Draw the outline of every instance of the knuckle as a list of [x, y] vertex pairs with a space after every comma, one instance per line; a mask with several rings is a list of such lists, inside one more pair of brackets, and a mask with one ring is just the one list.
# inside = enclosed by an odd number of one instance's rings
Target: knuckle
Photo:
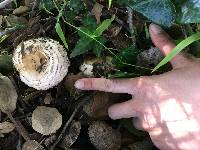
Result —
[[89, 79], [91, 80], [86, 80], [85, 86], [86, 84], [88, 89], [93, 89], [94, 88], [94, 84], [92, 83], [96, 82], [94, 80], [96, 79]]
[[138, 85], [137, 85], [140, 90], [142, 91], [146, 91], [150, 86], [150, 79], [148, 77], [144, 76], [140, 77], [139, 78]]

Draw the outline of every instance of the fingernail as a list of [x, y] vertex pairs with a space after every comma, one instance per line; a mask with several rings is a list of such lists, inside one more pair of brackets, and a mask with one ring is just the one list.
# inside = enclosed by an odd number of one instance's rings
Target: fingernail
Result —
[[163, 29], [159, 26], [155, 24], [152, 23], [150, 26], [150, 31], [155, 34], [159, 34], [159, 33], [163, 32]]
[[76, 81], [74, 86], [78, 89], [83, 89], [84, 87], [84, 82], [80, 80]]

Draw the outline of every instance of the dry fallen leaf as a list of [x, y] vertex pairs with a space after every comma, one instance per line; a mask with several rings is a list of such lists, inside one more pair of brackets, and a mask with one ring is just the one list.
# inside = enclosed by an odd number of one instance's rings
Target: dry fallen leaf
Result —
[[70, 92], [70, 95], [75, 96], [80, 94], [80, 90], [76, 89], [74, 85], [77, 80], [86, 77], [84, 75], [80, 74], [75, 74], [77, 75], [71, 74], [67, 75], [67, 76], [64, 81], [64, 86], [67, 91]]
[[28, 22], [26, 18], [24, 17], [20, 17], [13, 15], [7, 15], [9, 16], [5, 16], [4, 18], [6, 22], [7, 26], [23, 25], [29, 24], [28, 23]]
[[17, 8], [13, 11], [14, 16], [15, 15], [19, 15], [24, 13], [28, 11], [29, 9], [29, 7], [25, 6], [21, 6]]
[[63, 139], [62, 143], [61, 144], [61, 145], [64, 149], [69, 148], [74, 144], [79, 136], [81, 128], [81, 123], [78, 121], [73, 121], [71, 124], [71, 125], [68, 132]]
[[8, 77], [2, 76], [0, 73], [0, 108], [2, 112], [7, 113], [9, 110], [9, 112], [13, 112], [16, 108], [17, 98], [17, 93], [15, 88], [11, 81]]
[[121, 146], [121, 136], [119, 131], [112, 129], [112, 127], [105, 123], [104, 122], [96, 121], [89, 127], [88, 132], [90, 139], [91, 143], [99, 150], [118, 150]]
[[34, 130], [44, 135], [49, 135], [56, 132], [61, 126], [62, 124], [62, 115], [60, 114], [56, 108], [54, 108], [43, 106], [39, 106], [33, 111], [32, 118], [32, 126]]
[[106, 33], [106, 35], [110, 40], [116, 48], [120, 50], [120, 49], [127, 48], [127, 45], [130, 45], [131, 40], [130, 39], [128, 36], [121, 31], [122, 30], [122, 26], [116, 23], [113, 23], [109, 28]]
[[24, 3], [25, 1], [25, 6], [26, 6], [31, 8], [34, 4], [36, 0], [25, 0]]
[[3, 122], [1, 123], [0, 124], [0, 133], [4, 133], [3, 134], [12, 132], [15, 128], [14, 124], [9, 122]]
[[100, 19], [102, 14], [102, 10], [104, 6], [96, 2], [94, 6], [93, 5], [92, 13], [95, 17], [98, 25], [100, 23]]
[[38, 141], [32, 140], [28, 140], [30, 141], [26, 141], [23, 145], [22, 150], [44, 150], [44, 148], [39, 144], [41, 143], [36, 142]]

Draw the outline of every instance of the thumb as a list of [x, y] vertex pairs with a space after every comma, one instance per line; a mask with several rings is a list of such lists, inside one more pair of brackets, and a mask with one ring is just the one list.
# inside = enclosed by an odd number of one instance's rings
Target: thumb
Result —
[[[150, 35], [152, 40], [156, 47], [158, 47], [165, 56], [167, 56], [173, 49], [176, 45], [175, 44], [169, 35], [159, 26], [155, 24], [151, 24], [149, 28]], [[185, 66], [188, 61], [188, 59], [181, 53], [177, 55], [171, 60], [171, 63], [174, 69], [175, 68], [180, 68], [184, 66]]]

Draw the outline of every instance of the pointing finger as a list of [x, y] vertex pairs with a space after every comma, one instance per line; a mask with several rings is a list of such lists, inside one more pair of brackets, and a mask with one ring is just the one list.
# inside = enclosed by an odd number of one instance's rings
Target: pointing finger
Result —
[[108, 92], [117, 93], [127, 93], [132, 94], [133, 86], [131, 80], [132, 79], [113, 79], [113, 80], [102, 78], [84, 78], [86, 79], [82, 79], [78, 80], [75, 84], [75, 87], [82, 90], [95, 90]]
[[149, 77], [137, 77], [139, 78], [125, 79], [113, 79], [97, 78], [86, 78], [78, 80], [75, 84], [75, 87], [82, 90], [95, 90], [107, 92], [118, 93], [123, 93], [134, 94], [134, 96], [137, 96], [137, 94], [142, 92], [144, 88], [146, 79], [147, 78]]

